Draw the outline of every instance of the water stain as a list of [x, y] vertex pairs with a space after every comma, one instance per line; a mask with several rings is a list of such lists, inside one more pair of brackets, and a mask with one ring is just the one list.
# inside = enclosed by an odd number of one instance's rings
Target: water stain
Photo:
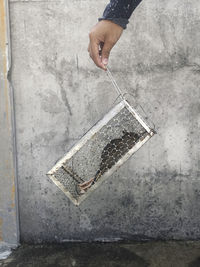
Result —
[[53, 131], [48, 131], [50, 132], [44, 132], [40, 134], [35, 136], [34, 144], [42, 144], [40, 143], [48, 145], [51, 140], [56, 136], [57, 132]]
[[[57, 59], [57, 56], [56, 56], [51, 59], [47, 58], [46, 57], [44, 61], [45, 65], [45, 69], [54, 76], [60, 88], [60, 92], [62, 100], [64, 104], [68, 110], [70, 115], [72, 115], [72, 111], [68, 98], [65, 86], [65, 81], [66, 73], [65, 68], [62, 67], [67, 65], [66, 64], [65, 59], [62, 60], [60, 65], [60, 69], [59, 66], [58, 68], [56, 63]], [[67, 78], [69, 79], [69, 76], [67, 75], [68, 76]], [[69, 64], [68, 66], [70, 66]]]
[[66, 111], [66, 110], [63, 106], [62, 102], [59, 98], [57, 94], [54, 92], [49, 90], [46, 94], [39, 93], [38, 95], [41, 97], [41, 106], [44, 111], [53, 114], [51, 115], [59, 114]]
[[85, 266], [90, 267], [106, 267], [110, 266], [115, 267], [145, 267], [150, 266], [146, 260], [118, 244], [101, 244], [95, 243], [91, 244], [87, 243], [80, 244], [48, 245], [33, 246], [24, 246], [13, 252], [12, 259], [8, 260], [8, 265], [5, 261], [5, 266], [13, 267], [17, 266], [22, 267], [34, 263], [34, 266], [40, 267], [47, 266], [65, 266], [74, 267], [72, 266], [81, 267]]

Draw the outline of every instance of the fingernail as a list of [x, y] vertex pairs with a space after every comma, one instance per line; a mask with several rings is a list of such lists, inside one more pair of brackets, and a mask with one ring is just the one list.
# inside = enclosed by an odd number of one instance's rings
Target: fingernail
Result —
[[108, 64], [108, 59], [106, 58], [104, 58], [102, 62], [105, 66], [106, 65]]

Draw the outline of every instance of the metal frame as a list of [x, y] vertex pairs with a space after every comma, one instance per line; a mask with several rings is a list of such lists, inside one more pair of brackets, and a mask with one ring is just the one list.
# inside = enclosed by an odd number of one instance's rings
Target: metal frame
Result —
[[[84, 200], [104, 181], [126, 161], [130, 158], [130, 156], [134, 153], [155, 134], [155, 131], [150, 128], [147, 124], [140, 116], [130, 105], [126, 100], [123, 100], [113, 108], [99, 121], [80, 139], [61, 160], [60, 159], [57, 163], [47, 174], [50, 179], [67, 195], [74, 204], [78, 206]], [[82, 146], [84, 146], [89, 139], [106, 124], [117, 114], [121, 111], [125, 106], [145, 129], [149, 133], [144, 139], [137, 142], [135, 146], [126, 153], [114, 166], [101, 176], [101, 177], [84, 195], [80, 196], [79, 200], [77, 201], [66, 189], [56, 178], [54, 174], [63, 164], [65, 162], [71, 158], [76, 152], [80, 150]]]

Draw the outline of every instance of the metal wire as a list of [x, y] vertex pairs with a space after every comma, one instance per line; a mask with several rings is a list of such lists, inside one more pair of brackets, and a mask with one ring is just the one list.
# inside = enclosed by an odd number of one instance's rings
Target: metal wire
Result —
[[[115, 89], [118, 94], [118, 96], [114, 102], [116, 102], [119, 97], [121, 97], [122, 100], [126, 100], [127, 101], [124, 96], [127, 94], [133, 97], [133, 95], [129, 93], [123, 93], [119, 87], [113, 76], [111, 71], [108, 67], [108, 66], [106, 67], [107, 69], [106, 73], [109, 78]], [[148, 120], [151, 121], [151, 122], [153, 126], [154, 131], [155, 129], [155, 125], [151, 119], [149, 117], [142, 106], [139, 104], [138, 104]], [[140, 115], [138, 112], [138, 111], [136, 112]]]
[[123, 100], [125, 100], [123, 96], [123, 94], [121, 90], [117, 84], [109, 68], [107, 66], [107, 71], [106, 72], [112, 83], [115, 89], [119, 95]]
[[[154, 123], [151, 119], [147, 114], [145, 110], [144, 109], [141, 104], [136, 103], [136, 105], [138, 105], [141, 109], [143, 112], [145, 116], [145, 120], [146, 119], [152, 123], [153, 129], [155, 132], [155, 127], [156, 127]], [[127, 92], [123, 94], [123, 98], [125, 95], [130, 95], [133, 99], [134, 97], [134, 95], [130, 93]], [[137, 113], [141, 116], [138, 111], [137, 109]], [[148, 124], [147, 121], [146, 123]]]

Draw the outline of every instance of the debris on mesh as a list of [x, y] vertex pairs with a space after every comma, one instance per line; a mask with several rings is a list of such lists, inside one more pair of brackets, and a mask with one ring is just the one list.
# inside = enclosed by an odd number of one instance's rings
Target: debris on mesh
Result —
[[146, 142], [154, 135], [154, 130], [150, 129], [149, 127], [129, 104], [127, 101], [123, 100], [107, 113], [104, 118], [94, 125], [79, 141], [47, 174], [53, 181], [71, 200], [76, 205], [78, 205], [109, 176], [127, 160], [134, 153]]

